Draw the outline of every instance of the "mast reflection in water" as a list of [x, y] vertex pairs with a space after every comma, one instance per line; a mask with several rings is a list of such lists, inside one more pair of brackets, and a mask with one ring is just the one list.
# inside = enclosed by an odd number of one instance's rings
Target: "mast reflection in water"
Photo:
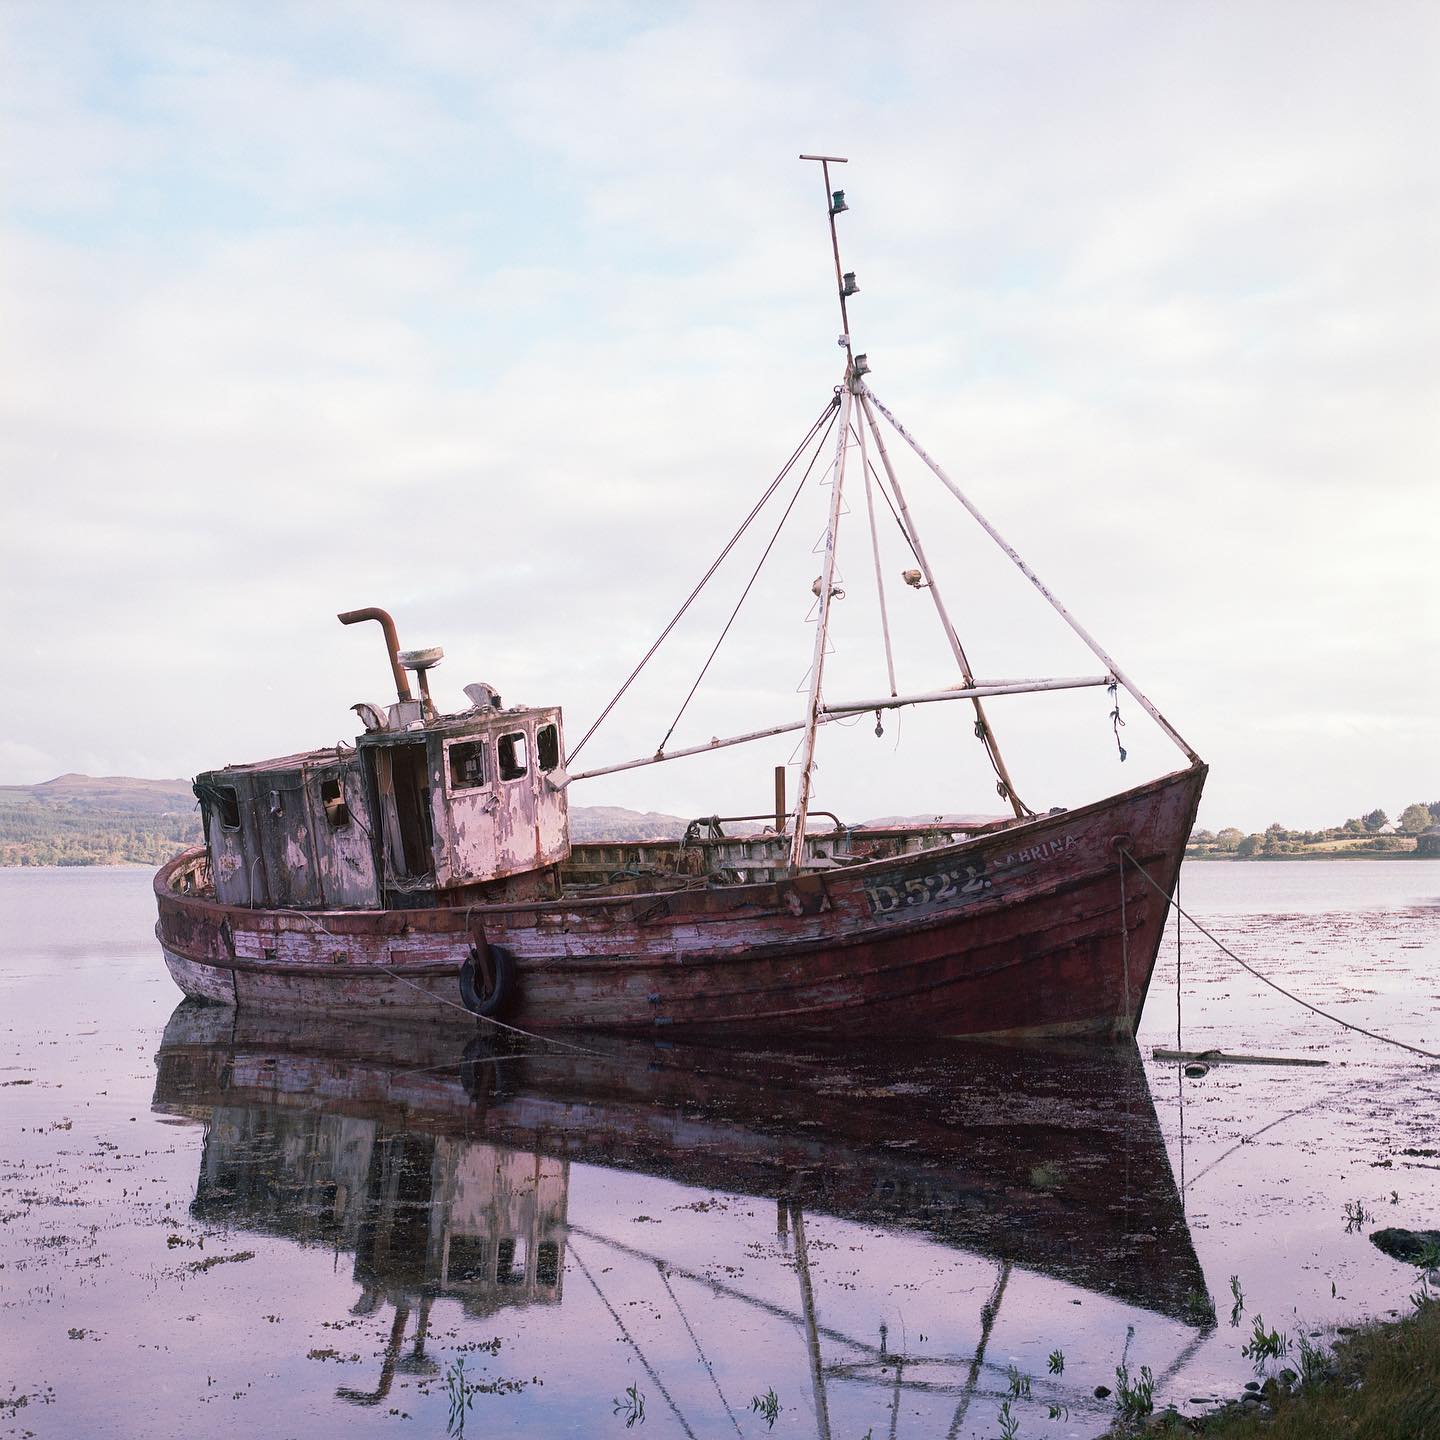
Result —
[[[1008, 1355], [988, 1354], [998, 1314], [1016, 1273], [1053, 1282], [1028, 1312], [1041, 1363], [1030, 1366], [1036, 1397], [1099, 1413], [1090, 1389], [1110, 1371], [1041, 1376], [1045, 1344], [1086, 1354], [1085, 1325], [1153, 1330], [1157, 1377], [1174, 1368], [1216, 1322], [1135, 1048], [1020, 1049], [953, 1044], [906, 1051], [761, 1054], [585, 1038], [583, 1053], [544, 1045], [526, 1049], [409, 1028], [310, 1022], [182, 1004], [169, 1022], [159, 1055], [154, 1108], [207, 1123], [192, 1214], [203, 1222], [350, 1253], [360, 1317], [394, 1308], [374, 1389], [339, 1388], [342, 1400], [375, 1405], [404, 1377], [436, 1376], [430, 1310], [445, 1299], [461, 1306], [450, 1333], [464, 1337], [466, 1318], [495, 1322], [502, 1310], [550, 1307], [555, 1318], [527, 1325], [517, 1360], [545, 1380], [547, 1404], [592, 1368], [580, 1356], [617, 1339], [685, 1433], [704, 1432], [694, 1370], [736, 1423], [739, 1412], [720, 1384], [729, 1350], [777, 1375], [793, 1363], [818, 1435], [863, 1433], [880, 1386], [897, 1421], [904, 1403], [959, 1436], [976, 1396], [1004, 1397]], [[735, 1232], [733, 1254], [696, 1251], [692, 1229], [607, 1224], [607, 1214], [576, 1213], [573, 1166], [592, 1179], [660, 1185], [666, 1209], [708, 1222], [728, 1197], [760, 1197], [774, 1203], [774, 1256], [789, 1275], [788, 1294], [756, 1271], [756, 1246]], [[640, 1336], [611, 1295], [625, 1266], [658, 1273], [688, 1334], [685, 1375]], [[896, 1331], [938, 1302], [972, 1313], [965, 1344], [940, 1352]], [[982, 1289], [910, 1302], [954, 1260], [990, 1263]], [[567, 1326], [559, 1311], [568, 1274], [610, 1317], [609, 1333]], [[832, 1219], [854, 1227], [850, 1250], [867, 1258], [837, 1270], [810, 1252], [838, 1248], [815, 1229]], [[804, 1339], [780, 1358], [776, 1325]], [[1121, 1312], [1095, 1316], [1085, 1297], [1107, 1297]], [[680, 1308], [681, 1280], [700, 1297]], [[724, 1241], [727, 1218], [717, 1213], [710, 1228]], [[735, 1325], [735, 1305], [755, 1323]]]

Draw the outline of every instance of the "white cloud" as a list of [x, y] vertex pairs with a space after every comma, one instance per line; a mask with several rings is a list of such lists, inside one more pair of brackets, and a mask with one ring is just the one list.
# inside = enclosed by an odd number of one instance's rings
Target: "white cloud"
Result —
[[[714, 6], [496, 9], [304, 6], [258, 22], [228, 7], [126, 12], [12, 8], [2, 92], [6, 210], [0, 218], [0, 474], [7, 629], [0, 661], [17, 680], [12, 767], [119, 768], [139, 754], [169, 772], [333, 736], [350, 700], [384, 689], [372, 647], [333, 623], [342, 605], [389, 603], [408, 633], [447, 644], [451, 681], [483, 673], [506, 693], [564, 700], [577, 734], [818, 410], [838, 374], [833, 293], [818, 178], [792, 157], [803, 148], [848, 150], [845, 256], [863, 285], [852, 315], [882, 394], [1190, 737], [1213, 759], [1210, 822], [1326, 821], [1333, 775], [1384, 802], [1432, 763], [1434, 581], [1439, 203], [1431, 161], [1437, 19], [1415, 6], [1165, 10], [1135, 5], [833, 10], [823, 31], [808, 13]], [[974, 541], [918, 470], [907, 482], [942, 554], [961, 561], [954, 602], [984, 668], [1086, 670], [1091, 661], [999, 559]], [[804, 664], [811, 514], [793, 525], [800, 557], [755, 596], [715, 725], [774, 719]], [[1056, 798], [1117, 781], [1102, 709], [1076, 701], [1060, 746], [1019, 702], [1004, 709], [1029, 775]], [[829, 769], [845, 810], [928, 808], [910, 747], [949, 744], [946, 721], [904, 721], [905, 807], [868, 758]], [[746, 573], [740, 566], [659, 674], [683, 692]], [[649, 807], [712, 809], [704, 776], [673, 771], [645, 798], [636, 780], [614, 790]], [[657, 688], [636, 696], [626, 754], [669, 721]], [[862, 549], [843, 557], [857, 615], [869, 583]], [[1132, 722], [1136, 766], [1169, 764]], [[1330, 717], [1376, 713], [1383, 744]], [[902, 654], [912, 675], [945, 662], [919, 644]], [[968, 755], [941, 782], [984, 787]], [[842, 648], [858, 685], [869, 633]]]

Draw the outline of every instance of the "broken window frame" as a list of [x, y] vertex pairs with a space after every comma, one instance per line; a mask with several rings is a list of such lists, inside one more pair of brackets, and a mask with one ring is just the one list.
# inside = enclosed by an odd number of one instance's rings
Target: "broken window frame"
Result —
[[[525, 778], [530, 772], [530, 748], [528, 733], [524, 729], [505, 733], [496, 737], [497, 761], [497, 774], [500, 782], [513, 783]], [[519, 763], [517, 767], [515, 758], [517, 751], [515, 741], [519, 741]], [[507, 765], [507, 747], [510, 759]]]
[[[445, 763], [444, 770], [447, 791], [453, 794], [490, 788], [491, 784], [487, 739], [482, 736], [470, 736], [448, 741], [445, 745]], [[457, 782], [453, 756], [456, 749], [471, 750], [478, 754], [480, 762], [480, 779], [473, 781]]]
[[552, 721], [536, 728], [536, 756], [537, 768], [542, 774], [550, 773], [560, 767], [560, 742], [558, 725]]
[[319, 787], [319, 795], [323, 812], [331, 829], [336, 830], [347, 828], [351, 824], [352, 815], [344, 794], [344, 786], [339, 778], [321, 777]]
[[222, 829], [239, 832], [241, 824], [238, 789], [233, 786], [214, 786], [216, 816]]

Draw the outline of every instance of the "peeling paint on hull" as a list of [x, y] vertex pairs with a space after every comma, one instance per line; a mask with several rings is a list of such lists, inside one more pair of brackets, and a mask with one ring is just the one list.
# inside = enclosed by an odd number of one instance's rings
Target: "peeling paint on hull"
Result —
[[936, 849], [772, 883], [419, 910], [279, 910], [229, 906], [179, 890], [204, 854], [189, 851], [157, 874], [158, 936], [172, 976], [185, 994], [240, 1006], [342, 1015], [381, 1014], [476, 1025], [460, 1002], [457, 977], [479, 923], [490, 943], [508, 946], [517, 958], [517, 990], [502, 1019], [526, 1030], [573, 1028], [697, 1034], [923, 1036], [1127, 1035], [1134, 1031], [1154, 965], [1168, 907], [1135, 869], [1124, 867], [1124, 940], [1118, 836], [1166, 895], [1171, 894], [1207, 770], [1197, 765], [1098, 803]]

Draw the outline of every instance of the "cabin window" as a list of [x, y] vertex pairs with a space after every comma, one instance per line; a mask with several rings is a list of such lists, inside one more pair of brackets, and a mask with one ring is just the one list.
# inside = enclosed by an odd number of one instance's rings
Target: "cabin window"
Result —
[[322, 779], [320, 788], [320, 792], [325, 815], [331, 828], [338, 829], [348, 826], [351, 821], [351, 813], [344, 799], [340, 782], [335, 779]]
[[214, 798], [220, 822], [223, 828], [237, 831], [240, 827], [240, 818], [238, 796], [236, 789], [232, 787], [215, 787]]
[[497, 1250], [496, 1280], [501, 1285], [523, 1285], [526, 1275], [526, 1240], [522, 1237], [517, 1238], [504, 1238], [498, 1241]]
[[528, 772], [527, 738], [522, 731], [501, 736], [497, 742], [499, 775], [501, 780], [509, 781], [521, 778]]
[[537, 760], [539, 769], [543, 772], [548, 773], [556, 769], [560, 762], [559, 738], [557, 725], [549, 724], [539, 728], [536, 733]]
[[446, 1279], [452, 1283], [476, 1282], [483, 1283], [489, 1281], [491, 1261], [489, 1241], [485, 1238], [459, 1235], [452, 1235], [449, 1240]]
[[448, 749], [450, 786], [453, 791], [481, 787], [487, 783], [485, 760], [485, 744], [483, 740], [455, 742]]

